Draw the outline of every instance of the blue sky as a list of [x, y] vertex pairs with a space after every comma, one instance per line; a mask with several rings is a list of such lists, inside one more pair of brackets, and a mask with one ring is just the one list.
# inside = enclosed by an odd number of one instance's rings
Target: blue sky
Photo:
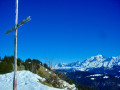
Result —
[[[69, 63], [67, 62], [81, 61], [92, 56], [94, 56], [98, 54], [101, 54], [107, 57], [114, 56], [119, 56], [120, 54], [120, 34], [119, 36], [120, 30], [120, 1], [118, 0], [19, 0], [19, 22], [23, 20], [25, 18], [29, 16], [33, 19], [22, 26], [18, 29], [18, 57], [24, 60], [28, 58], [32, 58], [31, 59], [35, 58], [45, 62], [47, 61], [46, 58], [50, 60], [54, 63], [62, 62]], [[15, 25], [15, 0], [1, 0], [0, 3], [0, 56], [3, 57], [6, 55], [9, 56], [14, 55], [14, 32], [11, 33], [5, 36], [5, 32]]]

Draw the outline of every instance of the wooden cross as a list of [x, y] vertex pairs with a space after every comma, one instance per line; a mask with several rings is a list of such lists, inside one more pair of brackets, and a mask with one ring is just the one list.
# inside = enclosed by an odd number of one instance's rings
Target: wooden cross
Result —
[[15, 41], [14, 45], [15, 43], [14, 52], [14, 72], [13, 85], [13, 90], [17, 90], [17, 28], [19, 27], [30, 20], [31, 20], [30, 16], [25, 19], [19, 23], [18, 22], [18, 0], [16, 0], [16, 4], [15, 15], [15, 26], [6, 32], [5, 34], [7, 34], [15, 30]]

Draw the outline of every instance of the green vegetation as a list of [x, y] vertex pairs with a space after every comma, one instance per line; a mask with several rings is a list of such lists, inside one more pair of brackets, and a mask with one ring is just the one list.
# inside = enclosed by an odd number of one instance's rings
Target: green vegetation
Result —
[[[49, 68], [48, 69], [43, 66], [41, 66], [38, 70], [38, 75], [46, 79], [43, 83], [42, 81], [42, 83], [51, 87], [61, 88], [60, 85], [59, 80], [60, 78], [51, 70]], [[48, 67], [47, 64], [45, 65]], [[41, 82], [40, 79], [39, 81]]]
[[[38, 73], [37, 72], [40, 67], [41, 65], [42, 67], [42, 62], [38, 61], [40, 60], [32, 59], [34, 60], [28, 59], [24, 61], [26, 62], [22, 61], [19, 57], [17, 60], [17, 68], [18, 72], [20, 70], [28, 70], [34, 73]], [[3, 74], [8, 73], [13, 71], [14, 67], [14, 57], [13, 56], [9, 57], [6, 56], [2, 59], [0, 59], [0, 74]]]
[[13, 71], [13, 65], [14, 59], [13, 61], [14, 57], [9, 57], [5, 56], [3, 60], [1, 60], [0, 67], [0, 74], [3, 74]]

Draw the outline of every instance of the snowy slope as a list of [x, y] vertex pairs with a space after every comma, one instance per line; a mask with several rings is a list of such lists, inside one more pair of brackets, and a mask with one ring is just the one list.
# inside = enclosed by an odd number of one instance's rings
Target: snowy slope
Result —
[[111, 68], [115, 65], [120, 65], [120, 56], [116, 57], [109, 57], [107, 58], [102, 55], [96, 55], [98, 56], [94, 56], [90, 58], [89, 58], [82, 62], [77, 62], [79, 61], [67, 64], [63, 63], [57, 64], [54, 66], [53, 65], [53, 69], [71, 69], [83, 71], [86, 71], [91, 68], [98, 68], [102, 67]]
[[[63, 90], [65, 89], [61, 89], [53, 88], [42, 84], [37, 80], [39, 79], [43, 81], [46, 79], [42, 78], [36, 74], [31, 73], [33, 72], [22, 70], [24, 71], [17, 71], [17, 90]], [[13, 88], [13, 71], [12, 73], [8, 73], [6, 74], [0, 75], [0, 90], [12, 90]]]

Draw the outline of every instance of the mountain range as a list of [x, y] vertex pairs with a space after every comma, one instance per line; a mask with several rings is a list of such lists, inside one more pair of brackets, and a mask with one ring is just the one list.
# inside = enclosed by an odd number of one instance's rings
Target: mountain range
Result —
[[85, 60], [81, 62], [80, 61], [69, 63], [60, 63], [53, 66], [53, 69], [56, 71], [61, 73], [65, 75], [69, 78], [79, 83], [80, 84], [85, 85], [91, 88], [95, 88], [97, 90], [120, 90], [120, 56], [116, 57], [106, 57], [102, 55], [96, 55], [98, 56], [94, 56], [90, 58], [88, 58]]
[[112, 66], [120, 66], [120, 56], [116, 57], [106, 57], [102, 55], [96, 55], [98, 56], [94, 56], [90, 58], [88, 58], [85, 60], [81, 62], [80, 61], [69, 63], [60, 63], [53, 66], [52, 69], [58, 70], [56, 69], [72, 70], [70, 69], [74, 70], [85, 71], [89, 71], [90, 69], [97, 68], [106, 68], [110, 69], [114, 67]]

